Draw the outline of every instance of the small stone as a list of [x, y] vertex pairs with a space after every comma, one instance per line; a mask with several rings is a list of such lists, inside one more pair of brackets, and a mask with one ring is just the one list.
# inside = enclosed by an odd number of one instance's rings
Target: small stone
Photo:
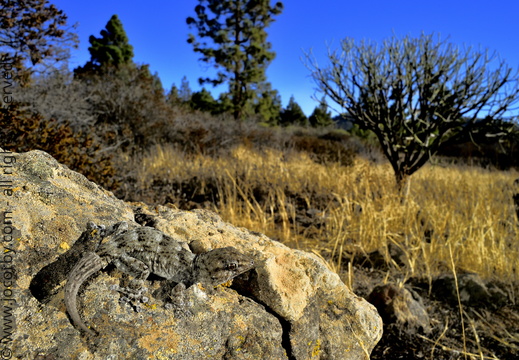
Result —
[[387, 284], [375, 287], [368, 297], [367, 300], [376, 307], [383, 320], [386, 325], [394, 323], [401, 325], [409, 332], [422, 331], [425, 333], [430, 333], [430, 323], [428, 314], [424, 307], [423, 302], [419, 295], [415, 292], [404, 287], [399, 287], [392, 284]]

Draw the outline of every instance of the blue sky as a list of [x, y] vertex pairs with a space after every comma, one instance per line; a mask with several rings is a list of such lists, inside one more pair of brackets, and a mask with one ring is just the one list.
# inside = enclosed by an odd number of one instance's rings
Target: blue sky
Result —
[[[317, 104], [312, 98], [315, 92], [315, 86], [301, 58], [304, 50], [312, 49], [320, 64], [326, 64], [327, 43], [331, 48], [337, 48], [341, 39], [348, 37], [358, 40], [367, 39], [379, 42], [395, 34], [399, 36], [419, 36], [422, 32], [439, 34], [451, 42], [461, 46], [471, 46], [494, 51], [514, 69], [519, 69], [519, 0], [513, 0], [433, 0], [357, 0], [353, 1], [341, 0], [284, 0], [284, 10], [267, 30], [269, 34], [268, 39], [277, 55], [267, 70], [268, 79], [281, 94], [284, 106], [292, 94], [308, 116]], [[72, 51], [71, 67], [82, 65], [90, 58], [88, 51], [88, 37], [95, 34], [96, 38], [114, 13], [121, 19], [134, 51], [136, 62], [148, 64], [153, 72], [157, 72], [166, 90], [175, 82], [178, 86], [183, 76], [187, 76], [193, 90], [199, 90], [197, 78], [210, 74], [186, 40], [191, 31], [185, 21], [186, 17], [193, 16], [198, 0], [127, 0], [93, 0], [87, 1], [49, 0], [68, 14], [70, 24], [78, 23], [77, 31], [80, 41], [79, 49]]]

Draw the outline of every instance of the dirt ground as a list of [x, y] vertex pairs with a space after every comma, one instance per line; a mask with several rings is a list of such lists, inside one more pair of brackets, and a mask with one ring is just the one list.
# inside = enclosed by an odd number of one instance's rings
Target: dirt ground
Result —
[[[489, 359], [512, 360], [519, 359], [519, 305], [510, 301], [504, 306], [497, 309], [490, 309], [482, 307], [474, 308], [467, 306], [463, 306], [463, 325], [461, 321], [459, 305], [450, 303], [443, 299], [436, 298], [433, 293], [429, 293], [429, 283], [416, 279], [412, 279], [405, 284], [417, 293], [422, 298], [424, 306], [430, 318], [431, 331], [427, 334], [420, 330], [410, 331], [397, 324], [385, 324], [383, 337], [374, 349], [371, 356], [371, 360], [394, 359], [426, 359], [443, 360], [466, 359]], [[355, 281], [352, 288], [356, 294], [366, 298], [374, 287], [383, 283], [386, 275], [386, 271], [360, 266], [354, 266]], [[519, 285], [512, 289], [508, 289], [509, 294], [518, 296]]]

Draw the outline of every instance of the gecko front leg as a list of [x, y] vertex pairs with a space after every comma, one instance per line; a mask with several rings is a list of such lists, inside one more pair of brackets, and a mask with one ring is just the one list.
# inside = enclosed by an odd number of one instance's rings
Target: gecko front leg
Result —
[[[182, 283], [176, 283], [172, 281], [168, 281], [166, 284], [159, 289], [160, 295], [156, 296], [163, 299], [165, 303], [164, 307], [169, 310], [172, 310], [177, 318], [182, 318], [189, 317], [194, 315], [192, 309], [195, 303], [194, 295], [195, 294], [187, 290], [186, 284]], [[194, 290], [199, 289], [195, 286], [191, 288]]]
[[145, 263], [138, 259], [137, 259], [124, 253], [117, 258], [113, 260], [113, 264], [121, 271], [133, 277], [128, 286], [124, 287], [117, 285], [112, 286], [111, 289], [119, 292], [124, 295], [121, 299], [124, 303], [129, 303], [137, 312], [141, 309], [132, 302], [138, 302], [147, 303], [150, 299], [144, 295], [148, 290], [144, 285], [145, 280], [149, 277], [151, 271]]

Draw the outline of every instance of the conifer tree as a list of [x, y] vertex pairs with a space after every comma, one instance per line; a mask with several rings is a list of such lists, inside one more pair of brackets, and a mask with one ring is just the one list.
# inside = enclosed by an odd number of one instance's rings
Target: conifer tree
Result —
[[186, 76], [181, 79], [180, 89], [174, 83], [167, 95], [166, 100], [169, 105], [176, 107], [180, 106], [181, 107], [187, 106], [188, 107], [192, 107], [191, 101], [193, 94]]
[[157, 73], [151, 73], [149, 65], [145, 64], [136, 65], [133, 61], [133, 48], [129, 43], [128, 38], [117, 15], [113, 15], [107, 24], [100, 37], [90, 36], [90, 45], [89, 50], [91, 58], [85, 65], [74, 70], [75, 76], [84, 84], [91, 94], [90, 102], [95, 110], [95, 120], [96, 130], [103, 132], [111, 146], [128, 148], [141, 147], [149, 143], [157, 134], [152, 133], [160, 128], [169, 116], [171, 107], [166, 106], [166, 99], [161, 81]]
[[193, 94], [190, 101], [190, 105], [193, 110], [197, 110], [214, 114], [219, 112], [218, 104], [209, 91], [204, 88], [202, 90], [194, 93]]
[[179, 91], [176, 85], [174, 84], [172, 84], [172, 86], [170, 90], [167, 94], [166, 97], [166, 101], [169, 105], [174, 106], [180, 106], [182, 102], [179, 95]]
[[328, 126], [332, 124], [333, 120], [331, 114], [328, 110], [328, 106], [324, 97], [320, 100], [320, 104], [316, 107], [312, 113], [309, 118], [309, 124], [313, 127]]
[[298, 125], [305, 126], [308, 120], [307, 117], [297, 102], [295, 100], [292, 95], [287, 106], [281, 113], [281, 117], [280, 122], [282, 126], [294, 125]]
[[279, 124], [282, 107], [281, 98], [277, 90], [272, 90], [269, 83], [268, 86], [261, 93], [259, 97], [256, 101], [255, 109], [255, 113], [259, 115], [264, 123], [271, 125], [277, 125]]
[[126, 65], [133, 66], [133, 48], [130, 44], [127, 36], [122, 24], [117, 15], [113, 15], [108, 22], [105, 29], [100, 32], [101, 37], [98, 38], [92, 35], [88, 38], [91, 45], [88, 49], [92, 58], [86, 63], [84, 67], [80, 67], [75, 70], [76, 73], [97, 72], [105, 68], [120, 68]]
[[187, 23], [198, 32], [197, 36], [189, 34], [188, 42], [194, 45], [194, 50], [202, 55], [201, 60], [206, 63], [214, 65], [218, 70], [216, 78], [200, 78], [200, 83], [210, 83], [216, 86], [227, 81], [229, 86], [229, 92], [232, 102], [232, 112], [235, 119], [242, 120], [247, 105], [253, 97], [259, 85], [266, 82], [265, 70], [276, 54], [270, 50], [271, 45], [267, 40], [267, 34], [265, 30], [273, 20], [274, 16], [281, 13], [283, 6], [281, 2], [276, 2], [272, 7], [269, 0], [199, 0], [199, 4], [195, 7], [196, 17], [187, 17]]
[[192, 91], [186, 76], [183, 76], [182, 80], [181, 78], [181, 83], [179, 91], [179, 96], [182, 102], [189, 102], [192, 96]]

